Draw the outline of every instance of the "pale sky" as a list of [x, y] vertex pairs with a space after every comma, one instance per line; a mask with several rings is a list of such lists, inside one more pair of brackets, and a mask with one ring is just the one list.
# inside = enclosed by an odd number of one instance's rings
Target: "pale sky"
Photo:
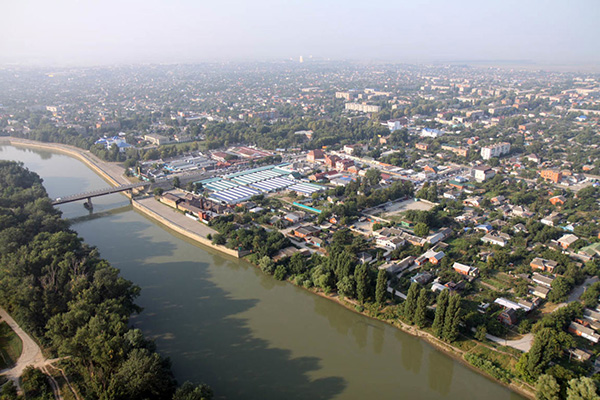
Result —
[[299, 0], [0, 0], [0, 63], [76, 64], [146, 63], [151, 62], [172, 63], [235, 60], [274, 60], [313, 56], [321, 58], [373, 61], [416, 62], [486, 60], [529, 60], [540, 64], [593, 65], [600, 64], [600, 0]]

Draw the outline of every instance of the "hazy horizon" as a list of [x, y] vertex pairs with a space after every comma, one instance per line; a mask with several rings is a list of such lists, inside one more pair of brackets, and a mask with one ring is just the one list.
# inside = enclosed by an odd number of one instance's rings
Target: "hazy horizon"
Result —
[[266, 61], [315, 57], [319, 59], [419, 63], [447, 62], [520, 64], [591, 67], [600, 65], [600, 27], [597, 23], [600, 12], [600, 3], [596, 0], [580, 0], [569, 2], [555, 0], [507, 1], [486, 2], [469, 0], [450, 2], [439, 0], [416, 2], [374, 0], [369, 2], [329, 0], [320, 2], [313, 0], [280, 2], [272, 0], [249, 2], [234, 0], [211, 2], [184, 0], [165, 1], [59, 0], [52, 2], [37, 0], [0, 3], [0, 12], [7, 17], [0, 28], [0, 64], [91, 65], [145, 63], [188, 63], [222, 61]]

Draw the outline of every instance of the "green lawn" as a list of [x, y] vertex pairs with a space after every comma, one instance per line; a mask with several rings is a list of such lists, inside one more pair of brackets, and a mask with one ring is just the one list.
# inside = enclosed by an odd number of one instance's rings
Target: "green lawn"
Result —
[[0, 322], [0, 369], [7, 368], [15, 364], [22, 351], [22, 341], [10, 328], [6, 322]]

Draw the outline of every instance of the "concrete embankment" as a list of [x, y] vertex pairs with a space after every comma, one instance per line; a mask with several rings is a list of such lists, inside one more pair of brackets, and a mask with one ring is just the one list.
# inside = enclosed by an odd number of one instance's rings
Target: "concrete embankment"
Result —
[[209, 234], [213, 235], [219, 233], [214, 230], [186, 217], [182, 214], [177, 212], [168, 206], [158, 202], [153, 198], [140, 199], [142, 200], [132, 199], [133, 208], [145, 215], [153, 219], [172, 230], [201, 244], [240, 259], [240, 253], [238, 250], [230, 249], [224, 246], [213, 244], [206, 236]]
[[115, 186], [131, 183], [123, 176], [126, 169], [115, 163], [108, 163], [101, 160], [90, 152], [73, 146], [63, 144], [38, 142], [25, 139], [10, 137], [0, 138], [0, 144], [5, 143], [17, 147], [33, 148], [38, 149], [56, 151], [76, 158], [84, 163], [109, 183]]

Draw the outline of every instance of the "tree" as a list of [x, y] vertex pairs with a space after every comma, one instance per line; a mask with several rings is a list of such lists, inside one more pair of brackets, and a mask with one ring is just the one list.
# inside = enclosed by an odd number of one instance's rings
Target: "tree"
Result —
[[349, 276], [344, 276], [344, 277], [339, 280], [338, 279], [337, 285], [338, 293], [343, 296], [352, 298], [356, 296], [355, 287], [355, 283], [353, 277]]
[[427, 236], [429, 232], [429, 227], [424, 223], [417, 223], [414, 228], [414, 233], [416, 236], [423, 237]]
[[439, 338], [441, 338], [443, 334], [444, 323], [445, 321], [445, 316], [448, 304], [449, 296], [448, 290], [442, 290], [438, 296], [437, 300], [436, 311], [434, 320], [433, 325], [433, 331], [435, 335]]
[[355, 275], [357, 298], [359, 302], [364, 303], [369, 297], [370, 293], [370, 285], [367, 267], [365, 264], [361, 264], [356, 268]]
[[419, 285], [415, 282], [413, 282], [409, 289], [406, 300], [405, 299], [403, 314], [405, 319], [407, 323], [411, 324], [413, 323], [414, 315], [417, 303], [419, 292]]
[[264, 256], [260, 259], [259, 264], [259, 266], [262, 271], [266, 273], [271, 274], [275, 271], [275, 264], [269, 256]]
[[550, 362], [557, 358], [562, 354], [563, 348], [573, 347], [575, 343], [572, 336], [563, 331], [557, 331], [553, 328], [543, 327], [536, 332], [533, 344], [528, 354], [528, 359], [527, 370], [530, 375], [535, 378], [542, 374], [542, 373]]
[[155, 188], [153, 191], [154, 196], [160, 196], [164, 193], [164, 189], [162, 188]]
[[173, 178], [172, 182], [173, 186], [176, 186], [174, 187], [179, 188], [181, 184], [180, 181], [179, 176], [178, 178], [177, 176]]
[[365, 175], [365, 179], [368, 181], [371, 186], [374, 186], [378, 184], [381, 180], [381, 173], [379, 169], [373, 168], [371, 168], [366, 171]]
[[567, 400], [596, 400], [600, 399], [597, 393], [596, 385], [592, 379], [588, 377], [579, 377], [581, 378], [576, 378], [569, 381], [569, 385], [567, 389]]
[[273, 275], [275, 279], [280, 280], [280, 281], [284, 280], [287, 274], [287, 270], [285, 266], [283, 265], [278, 265], [275, 270]]
[[418, 328], [423, 328], [426, 324], [427, 320], [426, 319], [427, 304], [428, 304], [427, 294], [428, 292], [426, 288], [422, 288], [419, 294], [417, 301], [417, 305], [414, 316], [414, 321]]
[[378, 305], [382, 305], [384, 303], [387, 289], [387, 272], [383, 269], [379, 269], [377, 277], [375, 295], [375, 300]]
[[460, 303], [461, 299], [459, 294], [455, 293], [450, 296], [448, 306], [444, 320], [443, 339], [448, 342], [454, 342], [458, 336], [458, 330], [461, 319], [460, 316], [461, 308]]
[[173, 397], [173, 400], [211, 400], [213, 397], [213, 392], [211, 388], [204, 384], [197, 386], [188, 381], [186, 381], [181, 387], [177, 389]]
[[552, 375], [544, 374], [539, 377], [536, 386], [536, 400], [560, 400], [560, 386]]
[[485, 341], [487, 333], [487, 329], [485, 325], [481, 324], [483, 325], [479, 325], [476, 330], [475, 337], [478, 340], [482, 342]]

